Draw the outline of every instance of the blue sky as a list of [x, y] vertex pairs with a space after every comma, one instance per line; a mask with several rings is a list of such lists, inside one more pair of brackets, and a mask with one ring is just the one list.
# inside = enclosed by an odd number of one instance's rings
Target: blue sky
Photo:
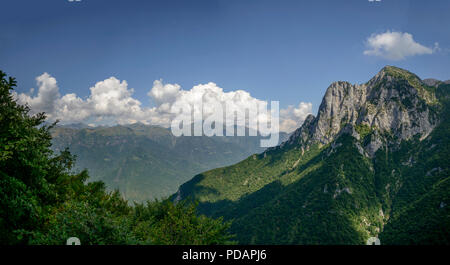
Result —
[[[56, 79], [61, 94], [75, 93], [82, 98], [89, 97], [89, 89], [98, 82], [113, 76], [119, 80], [126, 80], [134, 90], [133, 96], [145, 106], [154, 104], [147, 95], [155, 80], [162, 79], [164, 83], [177, 84], [187, 90], [196, 85], [214, 82], [226, 91], [241, 89], [249, 92], [253, 97], [264, 100], [279, 100], [281, 108], [301, 102], [311, 102], [315, 113], [328, 86], [332, 81], [343, 80], [358, 83], [367, 81], [385, 65], [395, 65], [410, 70], [423, 78], [432, 77], [445, 80], [450, 78], [450, 1], [431, 1], [383, 0], [374, 3], [367, 0], [339, 1], [278, 1], [246, 0], [164, 1], [84, 0], [80, 2], [72, 2], [61, 0], [44, 0], [36, 1], [4, 0], [2, 4], [2, 15], [0, 19], [0, 69], [17, 78], [19, 85], [18, 92], [26, 92], [32, 87], [37, 87], [35, 78], [46, 72]], [[401, 59], [365, 54], [368, 38], [375, 34], [382, 34], [388, 31], [411, 34], [416, 43], [433, 50], [431, 54], [411, 55]]]

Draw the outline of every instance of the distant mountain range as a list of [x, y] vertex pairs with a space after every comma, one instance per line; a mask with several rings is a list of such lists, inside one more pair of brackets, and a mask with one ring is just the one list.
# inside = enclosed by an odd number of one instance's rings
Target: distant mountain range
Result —
[[450, 134], [450, 86], [449, 82], [428, 79], [424, 81], [414, 74], [399, 68], [387, 66], [365, 84], [355, 85], [345, 82], [335, 82], [328, 87], [316, 117], [310, 115], [301, 127], [294, 132], [287, 141], [276, 147], [254, 155], [232, 166], [215, 169], [197, 175], [179, 188], [178, 192], [172, 196], [172, 200], [194, 199], [199, 201], [200, 212], [213, 217], [224, 216], [226, 220], [233, 220], [232, 231], [242, 244], [365, 244], [370, 237], [378, 237], [382, 244], [450, 244]]
[[[129, 201], [141, 201], [168, 196], [176, 191], [179, 185], [190, 179], [194, 175], [203, 171], [236, 163], [252, 154], [264, 152], [264, 148], [260, 147], [260, 137], [208, 137], [204, 136], [188, 137], [174, 137], [169, 129], [157, 126], [149, 126], [138, 123], [126, 126], [98, 127], [90, 127], [84, 124], [75, 124], [59, 126], [52, 130], [54, 152], [59, 151], [68, 147], [71, 153], [77, 156], [76, 166], [75, 170], [88, 169], [92, 180], [103, 180], [109, 188], [114, 189], [118, 188]], [[280, 132], [280, 141], [287, 140], [287, 134]]]

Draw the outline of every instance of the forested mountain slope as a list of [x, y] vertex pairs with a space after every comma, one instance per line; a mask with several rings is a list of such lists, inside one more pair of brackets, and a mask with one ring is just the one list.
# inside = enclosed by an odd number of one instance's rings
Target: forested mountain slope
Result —
[[204, 172], [182, 185], [174, 196], [173, 200], [194, 199], [200, 201], [199, 210], [210, 216], [221, 216], [233, 221], [232, 232], [236, 233], [240, 243], [249, 244], [364, 244], [369, 237], [375, 236], [380, 238], [382, 244], [450, 244], [449, 129], [449, 84], [437, 81], [429, 86], [415, 75], [403, 69], [387, 66], [365, 84], [353, 85], [347, 82], [334, 82], [327, 90], [319, 109], [317, 117], [310, 115], [301, 127], [290, 136], [289, 140], [258, 155], [253, 155], [235, 165]]

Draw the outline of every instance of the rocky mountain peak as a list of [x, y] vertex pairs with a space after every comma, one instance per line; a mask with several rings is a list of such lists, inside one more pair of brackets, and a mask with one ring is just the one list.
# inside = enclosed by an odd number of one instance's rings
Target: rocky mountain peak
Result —
[[[371, 137], [364, 148], [371, 157], [387, 141], [398, 143], [402, 140], [410, 138], [418, 134], [423, 137], [429, 134], [438, 122], [430, 106], [438, 103], [432, 89], [414, 74], [402, 69], [391, 66], [386, 66], [370, 80], [364, 84], [352, 84], [344, 81], [334, 82], [329, 86], [320, 105], [317, 117], [309, 116], [301, 127], [291, 135], [288, 143], [304, 144], [309, 145], [313, 143], [324, 145], [332, 142], [343, 132], [355, 131], [363, 137]], [[354, 128], [352, 131], [349, 126]]]

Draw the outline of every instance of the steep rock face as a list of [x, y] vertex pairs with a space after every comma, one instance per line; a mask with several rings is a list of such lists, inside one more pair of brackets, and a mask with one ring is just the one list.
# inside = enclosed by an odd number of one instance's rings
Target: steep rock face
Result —
[[[305, 121], [303, 126], [293, 133], [288, 143], [293, 144], [299, 143], [308, 145], [315, 143], [326, 145], [333, 141], [340, 132], [348, 125], [353, 126], [359, 134], [364, 133], [370, 137], [363, 147], [371, 157], [384, 144], [395, 144], [418, 135], [423, 138], [431, 132], [438, 121], [431, 107], [437, 103], [431, 88], [410, 72], [395, 67], [387, 66], [381, 70], [378, 74], [365, 84], [355, 85], [341, 81], [332, 83], [328, 88], [320, 106], [317, 117], [309, 116]], [[345, 131], [354, 132], [348, 127]], [[360, 131], [365, 128], [365, 132]]]

